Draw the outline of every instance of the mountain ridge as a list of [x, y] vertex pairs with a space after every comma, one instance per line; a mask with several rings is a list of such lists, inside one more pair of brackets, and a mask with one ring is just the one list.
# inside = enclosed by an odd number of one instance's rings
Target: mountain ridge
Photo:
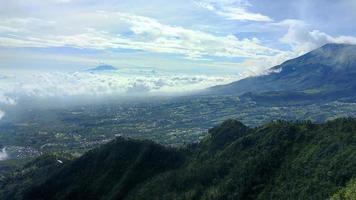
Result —
[[[61, 166], [56, 173], [52, 174], [43, 181], [36, 182], [36, 177], [26, 190], [21, 190], [21, 184], [15, 199], [37, 200], [44, 199], [92, 199], [96, 200], [123, 199], [127, 200], [146, 199], [195, 199], [199, 200], [228, 199], [326, 199], [331, 197], [356, 177], [356, 158], [354, 153], [356, 149], [356, 119], [339, 119], [321, 124], [315, 124], [308, 121], [300, 122], [275, 121], [256, 128], [250, 128], [235, 120], [229, 120], [210, 130], [209, 135], [198, 144], [179, 149], [173, 149], [150, 142], [119, 138], [110, 143], [86, 153], [81, 157]], [[6, 191], [7, 187], [6, 183], [0, 189]]]
[[356, 75], [356, 45], [342, 44], [327, 44], [315, 50], [293, 59], [286, 61], [280, 65], [271, 68], [271, 73], [264, 75], [246, 78], [226, 85], [222, 85], [209, 88], [205, 91], [209, 94], [228, 95], [242, 95], [246, 93], [259, 94], [267, 92], [295, 92], [304, 93], [305, 96], [311, 95], [322, 95], [329, 94], [329, 96], [335, 95], [335, 99], [345, 97], [353, 96], [354, 91], [356, 91], [356, 81], [354, 78]]

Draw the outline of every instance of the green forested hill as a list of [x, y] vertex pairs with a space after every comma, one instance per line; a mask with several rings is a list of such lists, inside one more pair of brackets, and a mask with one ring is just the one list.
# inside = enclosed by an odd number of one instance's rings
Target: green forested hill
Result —
[[211, 130], [209, 136], [198, 144], [191, 145], [185, 149], [176, 150], [148, 142], [142, 141], [134, 141], [121, 138], [90, 152], [66, 165], [40, 183], [33, 183], [23, 194], [24, 199], [151, 199], [195, 199], [199, 200], [228, 199], [320, 199], [324, 200], [329, 198], [342, 199], [344, 194], [353, 196], [345, 199], [355, 198], [353, 191], [356, 174], [356, 119], [339, 119], [323, 124], [315, 124], [308, 122], [298, 122], [294, 123], [282, 121], [273, 122], [257, 128], [249, 128], [234, 120], [229, 120]]
[[[146, 184], [132, 195], [132, 199], [138, 199], [146, 197], [153, 199], [326, 199], [356, 175], [356, 120], [343, 119], [320, 125], [305, 123], [275, 122], [256, 129], [244, 130], [245, 134], [237, 137], [232, 141], [228, 141], [216, 151], [198, 151], [186, 167], [156, 178]], [[235, 127], [238, 122], [230, 122], [222, 124], [226, 133], [230, 132], [225, 126]], [[206, 143], [211, 143], [214, 137], [210, 137], [200, 145], [204, 147]]]
[[336, 193], [332, 196], [331, 200], [356, 200], [356, 179], [352, 179], [347, 185], [347, 186], [341, 189]]
[[[60, 170], [61, 168], [70, 163], [70, 161], [75, 158], [69, 154], [60, 153], [44, 154], [33, 160], [28, 162], [22, 166], [20, 165], [18, 160], [14, 161], [9, 161], [8, 166], [16, 170], [0, 170], [0, 199], [5, 200], [23, 199], [23, 194], [31, 187], [35, 185], [43, 184], [46, 179], [50, 177]], [[0, 165], [5, 165], [7, 161], [3, 161]], [[20, 161], [21, 163], [26, 161]]]
[[97, 149], [91, 151], [76, 160], [51, 177], [44, 183], [34, 187], [25, 194], [24, 199], [118, 199], [124, 199], [128, 193], [141, 183], [160, 173], [176, 168], [182, 164], [184, 160], [184, 154], [178, 151], [155, 144], [151, 142], [143, 142], [132, 140], [127, 140], [123, 138], [119, 138], [114, 141]]

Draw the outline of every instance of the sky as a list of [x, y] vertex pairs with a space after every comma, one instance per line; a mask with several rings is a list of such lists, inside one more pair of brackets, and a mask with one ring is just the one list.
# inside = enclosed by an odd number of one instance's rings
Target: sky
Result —
[[152, 67], [174, 72], [191, 73], [212, 73], [227, 74], [245, 72], [260, 72], [293, 57], [297, 56], [327, 43], [356, 43], [356, 39], [354, 22], [356, 18], [356, 0], [296, 0], [292, 1], [278, 0], [155, 0], [108, 0], [104, 1], [84, 0], [0, 0], [0, 68], [6, 69], [55, 71], [62, 70], [72, 71], [105, 63], [120, 67]]
[[[1, 110], [1, 105], [14, 106], [19, 102], [21, 96], [44, 97], [87, 95], [104, 95], [136, 93], [155, 93], [184, 92], [201, 89], [215, 85], [230, 83], [244, 77], [264, 73], [270, 68], [328, 43], [356, 43], [356, 28], [353, 24], [356, 20], [356, 0], [350, 0], [230, 0], [104, 0], [0, 0], [0, 120], [7, 113]], [[94, 73], [86, 70], [101, 64], [113, 65], [120, 70], [108, 73]]]

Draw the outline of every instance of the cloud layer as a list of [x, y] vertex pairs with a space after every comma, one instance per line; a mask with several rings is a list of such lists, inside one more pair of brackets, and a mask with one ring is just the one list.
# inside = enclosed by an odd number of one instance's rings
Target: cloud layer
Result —
[[[190, 75], [166, 73], [155, 70], [131, 69], [121, 69], [114, 71], [100, 71], [96, 72], [92, 71], [62, 72], [25, 72], [8, 72], [6, 77], [0, 78], [0, 108], [5, 106], [9, 109], [14, 106], [23, 103], [22, 101], [29, 98], [36, 99], [45, 99], [54, 98], [71, 100], [69, 99], [84, 100], [94, 98], [100, 98], [109, 96], [117, 98], [135, 96], [155, 96], [178, 95], [189, 93], [219, 84], [226, 84], [239, 79], [244, 75], [223, 75], [219, 76], [203, 75]], [[5, 116], [5, 112], [0, 109], [0, 120]]]
[[60, 97], [83, 96], [122, 95], [122, 96], [133, 95], [172, 95], [186, 92], [190, 92], [219, 84], [225, 84], [241, 78], [239, 75], [221, 76], [193, 75], [168, 74], [155, 71], [149, 71], [129, 73], [124, 74], [122, 71], [106, 72], [94, 72], [83, 71], [71, 73], [56, 72], [40, 73], [19, 73], [11, 75], [5, 79], [0, 79], [0, 91], [3, 91], [0, 95], [0, 104], [15, 105], [16, 103], [15, 99], [22, 96], [33, 97]]
[[5, 113], [4, 112], [0, 110], [0, 121], [5, 115]]
[[8, 155], [5, 148], [4, 148], [0, 150], [0, 161], [5, 160], [8, 158]]

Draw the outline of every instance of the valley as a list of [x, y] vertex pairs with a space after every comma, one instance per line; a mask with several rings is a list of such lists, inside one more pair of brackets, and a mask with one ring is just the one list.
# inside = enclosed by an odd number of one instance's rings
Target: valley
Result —
[[0, 146], [6, 147], [9, 158], [20, 159], [37, 156], [44, 153], [61, 151], [81, 154], [86, 151], [106, 143], [117, 136], [121, 136], [139, 139], [148, 139], [164, 145], [173, 146], [182, 146], [198, 142], [206, 136], [208, 129], [213, 127], [228, 119], [238, 119], [250, 127], [256, 127], [274, 120], [284, 120], [301, 121], [308, 120], [319, 123], [342, 117], [356, 117], [356, 104], [351, 102], [334, 101], [325, 103], [290, 105], [257, 103], [251, 100], [244, 100], [236, 96], [202, 96], [198, 97], [184, 97], [163, 99], [159, 101], [151, 102], [123, 103], [110, 103], [97, 105], [75, 106], [63, 109], [54, 109], [22, 110], [13, 122], [4, 122], [0, 124]]

